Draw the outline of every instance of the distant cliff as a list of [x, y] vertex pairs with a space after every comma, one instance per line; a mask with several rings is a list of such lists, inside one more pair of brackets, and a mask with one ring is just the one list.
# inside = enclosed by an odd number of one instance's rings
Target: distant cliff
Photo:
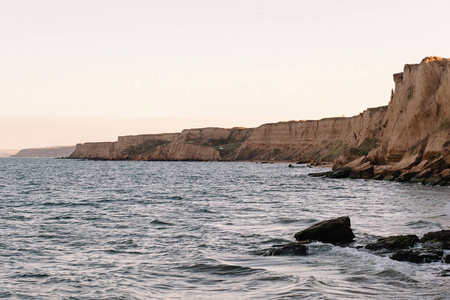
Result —
[[[368, 109], [356, 116], [348, 118], [328, 118], [315, 121], [293, 121], [262, 125], [257, 128], [234, 128], [230, 129], [216, 128], [188, 129], [180, 133], [127, 136], [121, 137], [115, 142], [93, 143], [78, 144], [70, 158], [105, 159], [114, 160], [184, 160], [251, 161], [335, 162], [334, 169], [345, 167], [353, 169], [353, 178], [363, 177], [396, 178], [405, 172], [414, 171], [409, 176], [428, 170], [427, 177], [434, 175], [442, 179], [450, 161], [450, 64], [448, 59], [436, 57], [427, 57], [419, 64], [405, 65], [404, 72], [394, 75], [395, 89], [392, 93], [388, 106]], [[437, 166], [428, 165], [437, 159]]]
[[58, 146], [54, 147], [38, 148], [23, 149], [18, 152], [14, 155], [11, 155], [11, 157], [66, 157], [72, 154], [72, 153], [75, 149], [75, 146]]
[[107, 142], [78, 144], [75, 151], [68, 158], [119, 160], [189, 160], [212, 161], [277, 161], [331, 162], [344, 151], [350, 148], [355, 149], [362, 154], [366, 154], [378, 145], [379, 132], [387, 107], [381, 107], [368, 109], [359, 115], [348, 118], [329, 118], [316, 121], [294, 121], [271, 124], [265, 124], [257, 128], [233, 128], [229, 129], [219, 128], [186, 129], [179, 133], [127, 136], [119, 137], [117, 142]]
[[331, 162], [347, 149], [353, 148], [362, 154], [366, 154], [378, 145], [382, 123], [387, 110], [387, 106], [371, 108], [356, 116], [348, 118], [328, 118], [315, 121], [293, 121], [270, 124], [265, 124], [255, 129], [253, 133], [233, 155], [234, 160], [257, 160], [280, 161]]
[[156, 134], [129, 136], [120, 136], [116, 142], [86, 143], [77, 145], [75, 150], [68, 158], [96, 159], [115, 160], [179, 160], [208, 161], [231, 160], [234, 153], [251, 134], [254, 129], [240, 128], [233, 128], [229, 129], [219, 128], [202, 128], [200, 129], [188, 129], [184, 130], [180, 133]]

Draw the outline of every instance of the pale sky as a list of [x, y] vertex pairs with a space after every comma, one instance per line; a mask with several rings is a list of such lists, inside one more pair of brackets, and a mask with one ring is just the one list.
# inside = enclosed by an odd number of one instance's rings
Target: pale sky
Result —
[[401, 72], [406, 63], [418, 63], [426, 56], [450, 57], [450, 0], [408, 1], [391, 0], [363, 1], [241, 0], [237, 1], [141, 0], [91, 0], [87, 1], [43, 0], [0, 0], [0, 150], [75, 144], [88, 141], [113, 141], [120, 135], [173, 132], [188, 128], [213, 126], [224, 127], [254, 127], [270, 122], [356, 115], [369, 107], [387, 105], [393, 85], [392, 74]]

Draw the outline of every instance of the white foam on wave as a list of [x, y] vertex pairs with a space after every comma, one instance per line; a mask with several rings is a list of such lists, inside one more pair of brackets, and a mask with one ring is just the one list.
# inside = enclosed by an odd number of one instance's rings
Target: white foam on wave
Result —
[[318, 243], [314, 243], [309, 246], [312, 253], [317, 253], [322, 252], [321, 254], [331, 257], [340, 257], [341, 267], [348, 269], [349, 273], [364, 274], [370, 273], [375, 274], [387, 271], [396, 271], [408, 277], [411, 277], [415, 275], [415, 267], [406, 262], [395, 261], [386, 256], [381, 256], [366, 250], [347, 247], [341, 247]]

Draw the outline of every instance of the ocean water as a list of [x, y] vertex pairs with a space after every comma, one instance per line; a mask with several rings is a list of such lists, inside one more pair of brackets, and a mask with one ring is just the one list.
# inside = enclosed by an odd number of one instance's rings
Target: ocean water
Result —
[[262, 256], [272, 245], [294, 241], [293, 234], [318, 221], [345, 215], [350, 217], [358, 246], [373, 241], [379, 236], [406, 234], [422, 235], [427, 232], [450, 228], [449, 202], [450, 191], [449, 187], [436, 187], [390, 182], [342, 179], [309, 178], [310, 168], [288, 168], [286, 164], [190, 162], [80, 161], [76, 160], [0, 158], [0, 298], [25, 299], [450, 299], [450, 264], [437, 263], [421, 264], [394, 261], [385, 256], [377, 255], [363, 249], [346, 248], [320, 243], [311, 244], [308, 256]]

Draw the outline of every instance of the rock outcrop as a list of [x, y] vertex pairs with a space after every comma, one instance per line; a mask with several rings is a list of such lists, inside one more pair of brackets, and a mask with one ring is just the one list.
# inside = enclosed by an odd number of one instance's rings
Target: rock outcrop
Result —
[[403, 249], [411, 247], [413, 247], [415, 243], [419, 242], [419, 238], [415, 235], [400, 235], [398, 236], [392, 236], [378, 239], [375, 243], [371, 243], [365, 246], [367, 247], [364, 248], [371, 250], [376, 250], [385, 249], [394, 250]]
[[72, 154], [75, 149], [75, 146], [54, 146], [56, 147], [35, 148], [23, 149], [18, 152], [16, 154], [9, 156], [12, 157], [66, 157]]
[[334, 219], [322, 221], [308, 228], [296, 233], [294, 236], [297, 241], [302, 241], [309, 240], [318, 241], [326, 243], [339, 244], [348, 243], [352, 242], [354, 237], [355, 237], [351, 228], [350, 218], [346, 216]]

